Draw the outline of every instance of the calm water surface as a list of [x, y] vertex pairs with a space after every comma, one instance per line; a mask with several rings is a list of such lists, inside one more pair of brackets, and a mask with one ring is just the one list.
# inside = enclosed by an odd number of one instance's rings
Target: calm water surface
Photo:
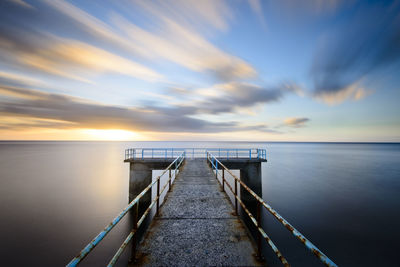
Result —
[[[123, 163], [124, 149], [130, 147], [201, 147], [268, 148], [268, 163], [263, 163], [263, 198], [310, 240], [340, 266], [399, 266], [397, 253], [400, 249], [400, 144], [335, 144], [313, 143], [259, 143], [151, 142], [0, 142], [0, 253], [3, 266], [62, 266], [69, 262], [89, 241], [125, 207], [128, 201], [128, 164]], [[293, 266], [320, 266], [319, 261], [310, 253], [282, 226], [270, 214], [264, 214], [263, 222], [267, 231], [283, 254]], [[83, 266], [106, 264], [129, 232], [130, 224], [128, 215], [84, 261]], [[264, 249], [271, 266], [280, 266], [269, 249]], [[119, 263], [120, 267], [126, 265], [128, 253], [124, 254]]]

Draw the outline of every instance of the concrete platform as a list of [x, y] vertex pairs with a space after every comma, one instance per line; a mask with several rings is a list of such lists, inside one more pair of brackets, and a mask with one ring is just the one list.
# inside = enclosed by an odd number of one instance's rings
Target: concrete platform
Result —
[[207, 165], [206, 159], [187, 159], [184, 168], [176, 180], [161, 209], [159, 217], [155, 217], [138, 251], [138, 266], [222, 266], [258, 266], [262, 264], [256, 261], [255, 255], [256, 251], [254, 244], [252, 243], [244, 226], [237, 216], [234, 216], [234, 209], [225, 193], [221, 192], [221, 188], [211, 170]]

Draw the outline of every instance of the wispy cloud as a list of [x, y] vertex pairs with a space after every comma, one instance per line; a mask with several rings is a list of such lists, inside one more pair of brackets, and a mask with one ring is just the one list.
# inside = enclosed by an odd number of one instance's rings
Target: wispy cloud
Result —
[[[41, 10], [23, 10], [20, 8], [15, 11], [14, 17], [7, 15], [5, 10], [0, 10], [0, 49], [2, 61], [7, 64], [39, 71], [72, 79], [89, 82], [91, 77], [104, 73], [118, 73], [149, 81], [161, 80], [163, 78], [161, 74], [133, 60], [128, 57], [124, 57], [85, 42], [69, 38], [61, 37], [36, 28], [39, 20], [35, 16], [41, 16], [46, 17], [50, 13], [41, 13]], [[128, 46], [129, 42], [115, 34], [105, 24], [70, 4], [63, 1], [50, 1], [52, 6], [65, 8], [63, 10], [91, 32], [101, 36], [118, 44], [122, 43]], [[23, 20], [24, 14], [28, 19]]]
[[[5, 82], [3, 76], [3, 80], [0, 86], [0, 118], [2, 122], [0, 128], [4, 129], [49, 128], [78, 129], [82, 128], [101, 129], [119, 129], [135, 131], [212, 133], [239, 131], [269, 131], [267, 126], [254, 125], [244, 126], [232, 121], [217, 123], [190, 117], [191, 111], [183, 112], [179, 109], [163, 109], [159, 107], [133, 107], [113, 106], [95, 102], [84, 99], [61, 94], [49, 93], [29, 88], [22, 82], [18, 85], [14, 80], [10, 81], [15, 85]], [[16, 123], [15, 119], [20, 119]]]
[[31, 5], [26, 2], [22, 0], [8, 0], [8, 1], [18, 5], [25, 8], [33, 8], [32, 5]]
[[315, 86], [314, 97], [325, 100], [329, 103], [338, 103], [348, 98], [359, 99], [367, 91], [358, 87], [362, 79], [366, 79], [368, 75], [375, 71], [389, 66], [399, 60], [400, 56], [400, 6], [399, 2], [394, 2], [390, 4], [386, 2], [379, 2], [372, 7], [360, 9], [354, 18], [349, 23], [342, 26], [335, 32], [327, 34], [321, 41], [319, 49], [315, 56], [314, 62], [311, 71]]
[[[138, 26], [115, 12], [111, 12], [113, 25], [64, 0], [43, 0], [40, 7], [35, 10], [35, 14], [20, 10], [15, 10], [13, 17], [1, 15], [7, 11], [0, 11], [0, 49], [10, 63], [20, 64], [56, 75], [84, 81], [88, 81], [90, 77], [81, 77], [97, 72], [101, 73], [108, 72], [120, 73], [147, 80], [159, 80], [161, 75], [148, 67], [144, 66], [143, 62], [166, 60], [173, 62], [196, 72], [207, 72], [222, 81], [229, 81], [255, 77], [257, 73], [254, 67], [239, 57], [230, 54], [217, 47], [204, 36], [205, 29], [226, 30], [233, 17], [233, 9], [224, 1], [176, 1], [166, 2], [134, 1], [133, 7], [144, 10], [150, 17], [151, 31]], [[64, 24], [69, 24], [68, 29], [59, 23], [49, 26], [50, 32], [44, 32], [44, 27], [37, 25], [46, 23], [46, 17], [53, 16], [54, 10]], [[133, 8], [129, 5], [124, 8]], [[81, 54], [78, 58], [77, 53]]]
[[24, 84], [39, 87], [41, 88], [46, 87], [46, 83], [43, 81], [39, 79], [29, 76], [16, 73], [0, 71], [0, 84], [5, 85], [11, 85], [9, 86]]
[[130, 41], [122, 35], [117, 33], [110, 25], [92, 15], [85, 11], [63, 0], [42, 0], [48, 5], [56, 10], [56, 11], [65, 16], [69, 19], [69, 23], [76, 26], [75, 30], [79, 31], [82, 30], [87, 34], [94, 37], [97, 43], [106, 44], [114, 46], [118, 50], [124, 50], [130, 53], [135, 55], [146, 56], [147, 52], [146, 50], [142, 50], [140, 47], [136, 46]]
[[135, 54], [156, 60], [162, 58], [173, 62], [195, 71], [201, 72], [206, 71], [212, 72], [218, 79], [227, 80], [254, 77], [256, 73], [255, 69], [248, 63], [219, 49], [211, 43], [199, 32], [211, 26], [219, 30], [226, 30], [233, 16], [233, 12], [228, 4], [224, 1], [162, 1], [158, 2], [148, 1], [133, 1], [135, 9], [139, 7], [146, 11], [151, 17], [151, 22], [154, 26], [152, 33], [130, 22], [119, 15], [114, 14], [113, 23], [125, 34], [116, 34], [116, 29], [78, 8], [62, 0], [51, 1], [46, 0], [47, 3], [85, 28], [88, 32], [128, 50]]
[[351, 84], [345, 87], [342, 87], [340, 90], [334, 91], [315, 92], [314, 95], [315, 98], [324, 102], [330, 105], [336, 105], [341, 103], [346, 100], [350, 99], [356, 101], [360, 100], [371, 94], [374, 91], [366, 89], [360, 85], [360, 82], [356, 82], [353, 84]]
[[274, 5], [270, 5], [269, 7], [273, 8], [278, 11], [292, 15], [300, 16], [309, 15], [318, 15], [329, 14], [334, 12], [341, 7], [347, 4], [351, 4], [356, 1], [350, 0], [346, 1], [342, 0], [305, 0], [301, 1], [293, 0], [282, 0], [276, 3], [273, 2]]
[[287, 126], [297, 128], [304, 127], [307, 122], [311, 120], [308, 118], [302, 117], [298, 117], [300, 118], [294, 117], [296, 118], [288, 118], [284, 120], [284, 125]]
[[257, 16], [259, 20], [263, 26], [264, 27], [266, 27], [266, 23], [262, 7], [262, 2], [259, 0], [248, 0], [248, 2], [250, 6], [253, 11]]
[[187, 68], [198, 72], [202, 72], [206, 71], [211, 73], [220, 80], [227, 81], [246, 78], [250, 78], [256, 76], [256, 71], [250, 64], [235, 56], [228, 54], [215, 46], [193, 29], [185, 27], [173, 20], [164, 18], [156, 32], [149, 32], [129, 22], [121, 17], [115, 17], [114, 22], [124, 33], [128, 35], [133, 44], [144, 50], [147, 50], [147, 54], [157, 58], [162, 58], [178, 64]]
[[[154, 131], [177, 132], [181, 131], [190, 132], [215, 132], [235, 130], [236, 126], [232, 123], [226, 123], [216, 124], [183, 116], [178, 116], [157, 112], [156, 110], [120, 107], [98, 104], [86, 100], [63, 95], [46, 93], [27, 89], [11, 87], [2, 87], [2, 91], [8, 91], [9, 95], [19, 96], [15, 98], [6, 100], [0, 100], [0, 113], [3, 116], [14, 116], [29, 117], [35, 120], [43, 120], [43, 119], [67, 122], [65, 125], [74, 128], [113, 129], [123, 129], [137, 131]], [[43, 127], [42, 122], [37, 125], [31, 123], [32, 127], [36, 126]], [[50, 127], [56, 127], [60, 124], [54, 125], [46, 124]]]
[[234, 11], [228, 0], [205, 0], [201, 1], [193, 0], [175, 0], [157, 1], [135, 0], [131, 2], [134, 3], [136, 7], [140, 7], [150, 14], [152, 19], [155, 17], [162, 20], [172, 20], [185, 27], [201, 29], [199, 30], [208, 32], [210, 27], [219, 30], [226, 31], [229, 27], [229, 23], [234, 17]]
[[211, 114], [230, 113], [238, 111], [238, 109], [249, 108], [262, 104], [277, 102], [283, 99], [284, 96], [289, 93], [295, 93], [297, 89], [296, 85], [288, 84], [284, 84], [274, 87], [262, 87], [251, 83], [235, 82], [218, 84], [210, 88], [187, 89], [179, 88], [173, 88], [169, 90], [182, 99], [181, 103], [177, 103], [175, 108], [178, 113], [195, 114]]
[[[263, 123], [243, 124], [235, 121], [215, 122], [195, 117], [199, 115], [237, 112], [237, 109], [252, 108], [259, 104], [281, 101], [285, 94], [295, 91], [289, 84], [274, 88], [263, 88], [252, 84], [240, 83], [217, 84], [212, 90], [205, 88], [191, 89], [191, 93], [187, 93], [189, 89], [169, 89], [171, 98], [182, 98], [181, 103], [171, 103], [167, 106], [150, 105], [139, 107], [130, 107], [109, 105], [67, 95], [43, 92], [33, 87], [44, 88], [48, 86], [28, 76], [7, 72], [0, 72], [0, 118], [2, 123], [0, 128], [18, 130], [30, 128], [49, 128], [76, 129], [80, 128], [105, 129], [121, 129], [135, 131], [173, 132], [185, 132], [214, 133], [238, 131], [251, 131], [275, 133], [280, 133]], [[211, 92], [219, 92], [212, 95]]]
[[49, 34], [37, 33], [34, 34], [27, 32], [10, 29], [2, 32], [0, 39], [0, 50], [7, 61], [20, 65], [44, 72], [69, 78], [84, 81], [88, 81], [86, 77], [108, 72], [124, 74], [130, 76], [151, 81], [162, 79], [162, 75], [140, 64], [83, 42], [61, 38]]

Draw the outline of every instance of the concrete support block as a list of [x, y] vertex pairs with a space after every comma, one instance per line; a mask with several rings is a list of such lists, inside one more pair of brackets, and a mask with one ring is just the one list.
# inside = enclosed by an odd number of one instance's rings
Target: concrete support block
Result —
[[[146, 188], [152, 181], [152, 170], [147, 163], [143, 163], [131, 162], [130, 165], [129, 189], [129, 203]], [[139, 200], [139, 219], [151, 202], [152, 191], [151, 189]]]
[[[240, 168], [240, 179], [251, 189], [258, 195], [261, 197], [262, 191], [262, 185], [261, 162], [256, 162], [258, 163], [249, 163], [245, 165], [241, 170]], [[240, 192], [241, 194], [241, 199], [245, 204], [249, 203], [249, 207], [256, 206], [253, 204], [257, 202], [253, 196], [245, 189], [242, 187]]]
[[[254, 162], [252, 163], [248, 163], [240, 169], [240, 179], [252, 190], [259, 196], [262, 197], [262, 179], [261, 166], [261, 162]], [[248, 209], [253, 215], [256, 219], [257, 213], [257, 208], [258, 202], [245, 188], [241, 187], [240, 190], [240, 197], [241, 199]], [[255, 230], [254, 225], [243, 210], [241, 216], [245, 223], [252, 233], [255, 234]]]

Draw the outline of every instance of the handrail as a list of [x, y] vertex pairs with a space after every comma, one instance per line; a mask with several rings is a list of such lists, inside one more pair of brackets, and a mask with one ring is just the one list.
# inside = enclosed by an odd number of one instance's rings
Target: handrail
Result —
[[218, 158], [228, 158], [226, 159], [242, 158], [257, 159], [266, 160], [266, 149], [250, 148], [130, 148], [125, 150], [125, 160], [136, 160], [152, 158], [173, 158], [178, 155], [184, 152], [187, 158], [207, 158], [207, 152], [211, 152], [215, 154]]
[[[296, 237], [317, 257], [327, 266], [338, 266], [331, 260], [321, 251], [306, 238], [277, 212], [260, 197], [253, 191], [242, 181], [235, 175], [213, 155], [211, 153], [207, 153], [207, 159], [215, 170], [216, 172], [216, 178], [218, 178], [218, 165], [221, 166], [223, 171], [225, 170], [235, 179], [235, 190], [233, 190], [230, 184], [226, 182], [224, 176], [224, 172], [222, 174], [222, 185], [226, 184], [230, 190], [234, 194], [235, 200], [235, 209], [237, 214], [237, 201], [239, 202], [245, 212], [247, 213], [251, 220], [257, 228], [257, 229], [274, 251], [284, 266], [289, 266], [289, 264], [279, 251], [272, 241], [264, 231], [261, 227], [259, 210], [261, 204], [266, 209], [280, 222]], [[246, 207], [237, 194], [237, 182], [251, 194], [258, 202], [258, 208], [257, 221], [253, 216]], [[260, 240], [258, 246], [259, 254], [261, 253]]]
[[[171, 182], [172, 178], [171, 171], [174, 165], [174, 182], [176, 177], [176, 170], [180, 167], [182, 163], [185, 158], [185, 154], [184, 152], [178, 156], [164, 171], [137, 196], [133, 199], [123, 211], [109, 224], [86, 246], [81, 251], [75, 258], [70, 261], [67, 265], [69, 267], [77, 266], [94, 248], [98, 244], [102, 241], [102, 240], [111, 230], [128, 212], [132, 207], [136, 205], [136, 211], [135, 216], [134, 229], [130, 233], [111, 260], [108, 266], [113, 266], [116, 262], [123, 251], [132, 238], [132, 237], [136, 237], [135, 233], [146, 217], [149, 213], [151, 209], [157, 201], [157, 216], [159, 211], [159, 199], [162, 193], [165, 189], [168, 184], [171, 189]], [[150, 189], [156, 182], [158, 188], [157, 192], [157, 196], [151, 203], [142, 216], [139, 221], [136, 221], [138, 212], [139, 201]], [[161, 192], [159, 189], [161, 176], [163, 176], [169, 169], [169, 178], [167, 182]]]

